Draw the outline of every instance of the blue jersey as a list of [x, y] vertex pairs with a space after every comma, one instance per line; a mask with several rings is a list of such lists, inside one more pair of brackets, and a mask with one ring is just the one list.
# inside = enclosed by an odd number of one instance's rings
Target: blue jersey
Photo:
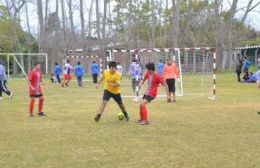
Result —
[[98, 64], [95, 63], [91, 65], [91, 70], [92, 74], [98, 74], [99, 72], [99, 68]]
[[245, 59], [243, 63], [244, 68], [247, 68], [248, 69], [251, 64], [251, 62], [249, 60]]
[[139, 78], [140, 79], [142, 75], [142, 69], [140, 64], [136, 64], [134, 61], [132, 64], [131, 62], [130, 69], [130, 74], [133, 80], [134, 79]]
[[55, 75], [60, 75], [62, 71], [60, 66], [59, 65], [55, 65], [54, 71], [55, 73]]
[[1, 63], [0, 66], [0, 80], [4, 81], [8, 79], [7, 78], [5, 68]]
[[77, 65], [77, 67], [76, 65], [74, 69], [76, 69], [74, 71], [76, 76], [83, 76], [84, 72], [83, 67], [81, 65]]
[[159, 62], [157, 66], [157, 71], [160, 76], [162, 76], [163, 75], [164, 65], [163, 63]]

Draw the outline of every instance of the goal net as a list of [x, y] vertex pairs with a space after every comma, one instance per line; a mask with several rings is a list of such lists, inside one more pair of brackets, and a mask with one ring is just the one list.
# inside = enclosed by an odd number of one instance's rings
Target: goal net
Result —
[[[216, 74], [215, 76], [216, 68], [216, 64], [214, 56], [215, 52], [213, 48], [187, 48], [183, 49], [177, 48], [172, 49], [166, 48], [161, 49], [147, 49], [123, 50], [112, 50], [111, 56], [111, 60], [121, 63], [126, 72], [128, 70], [130, 65], [133, 58], [138, 59], [140, 62], [144, 72], [145, 72], [145, 64], [149, 62], [154, 62], [157, 68], [159, 61], [166, 63], [168, 58], [172, 58], [177, 67], [179, 71], [179, 77], [176, 81], [176, 96], [183, 96], [192, 98], [203, 97], [207, 97], [211, 99], [215, 99], [215, 84]], [[166, 97], [164, 89], [160, 86], [158, 96], [161, 97]], [[125, 92], [124, 95], [132, 95], [131, 92]], [[140, 92], [144, 92], [143, 88]], [[129, 89], [130, 87], [131, 84], [129, 82]], [[141, 96], [144, 93], [140, 93]]]
[[0, 59], [3, 64], [6, 68], [8, 78], [20, 78], [24, 77], [28, 78], [28, 74], [32, 69], [36, 63], [40, 63], [41, 65], [42, 72], [45, 74], [48, 74], [48, 57], [47, 53], [0, 53]]

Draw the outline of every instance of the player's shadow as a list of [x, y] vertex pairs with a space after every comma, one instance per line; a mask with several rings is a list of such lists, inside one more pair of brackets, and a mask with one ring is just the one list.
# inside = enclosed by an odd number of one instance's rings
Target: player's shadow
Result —
[[260, 111], [256, 113], [258, 114], [259, 115], [260, 115]]

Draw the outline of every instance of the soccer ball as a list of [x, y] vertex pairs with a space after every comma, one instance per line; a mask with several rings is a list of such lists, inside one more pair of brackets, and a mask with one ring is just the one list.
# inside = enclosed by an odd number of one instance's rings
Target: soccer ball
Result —
[[119, 114], [118, 112], [118, 120], [123, 120], [124, 119], [124, 115], [121, 111]]

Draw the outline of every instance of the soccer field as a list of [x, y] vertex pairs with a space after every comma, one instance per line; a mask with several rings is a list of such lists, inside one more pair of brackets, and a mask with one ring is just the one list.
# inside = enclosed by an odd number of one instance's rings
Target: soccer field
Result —
[[[102, 87], [98, 90], [94, 89], [90, 81], [85, 82], [85, 88], [78, 88], [74, 80], [68, 88], [62, 89], [58, 85], [50, 84], [47, 79], [43, 87], [45, 99], [44, 111], [48, 116], [28, 118], [28, 105], [29, 101], [27, 84], [25, 80], [10, 80], [7, 87], [15, 93], [13, 99], [9, 101], [4, 94], [4, 100], [0, 102], [0, 168], [122, 168], [214, 168], [260, 168], [260, 115], [256, 112], [260, 112], [260, 89], [257, 89], [255, 84], [247, 84], [237, 83], [235, 75], [224, 74], [217, 77], [217, 100], [210, 100], [204, 95], [177, 97], [177, 103], [166, 103], [165, 98], [159, 98], [148, 105], [148, 115], [151, 123], [146, 126], [140, 126], [136, 122], [139, 118], [139, 105], [129, 97], [122, 98], [130, 115], [130, 122], [121, 121], [117, 120], [117, 113], [121, 111], [111, 99], [99, 123], [94, 123], [94, 117], [101, 102], [102, 96]], [[131, 95], [130, 80], [124, 79], [122, 83], [123, 94]], [[38, 101], [35, 102], [35, 113], [38, 108]]]

